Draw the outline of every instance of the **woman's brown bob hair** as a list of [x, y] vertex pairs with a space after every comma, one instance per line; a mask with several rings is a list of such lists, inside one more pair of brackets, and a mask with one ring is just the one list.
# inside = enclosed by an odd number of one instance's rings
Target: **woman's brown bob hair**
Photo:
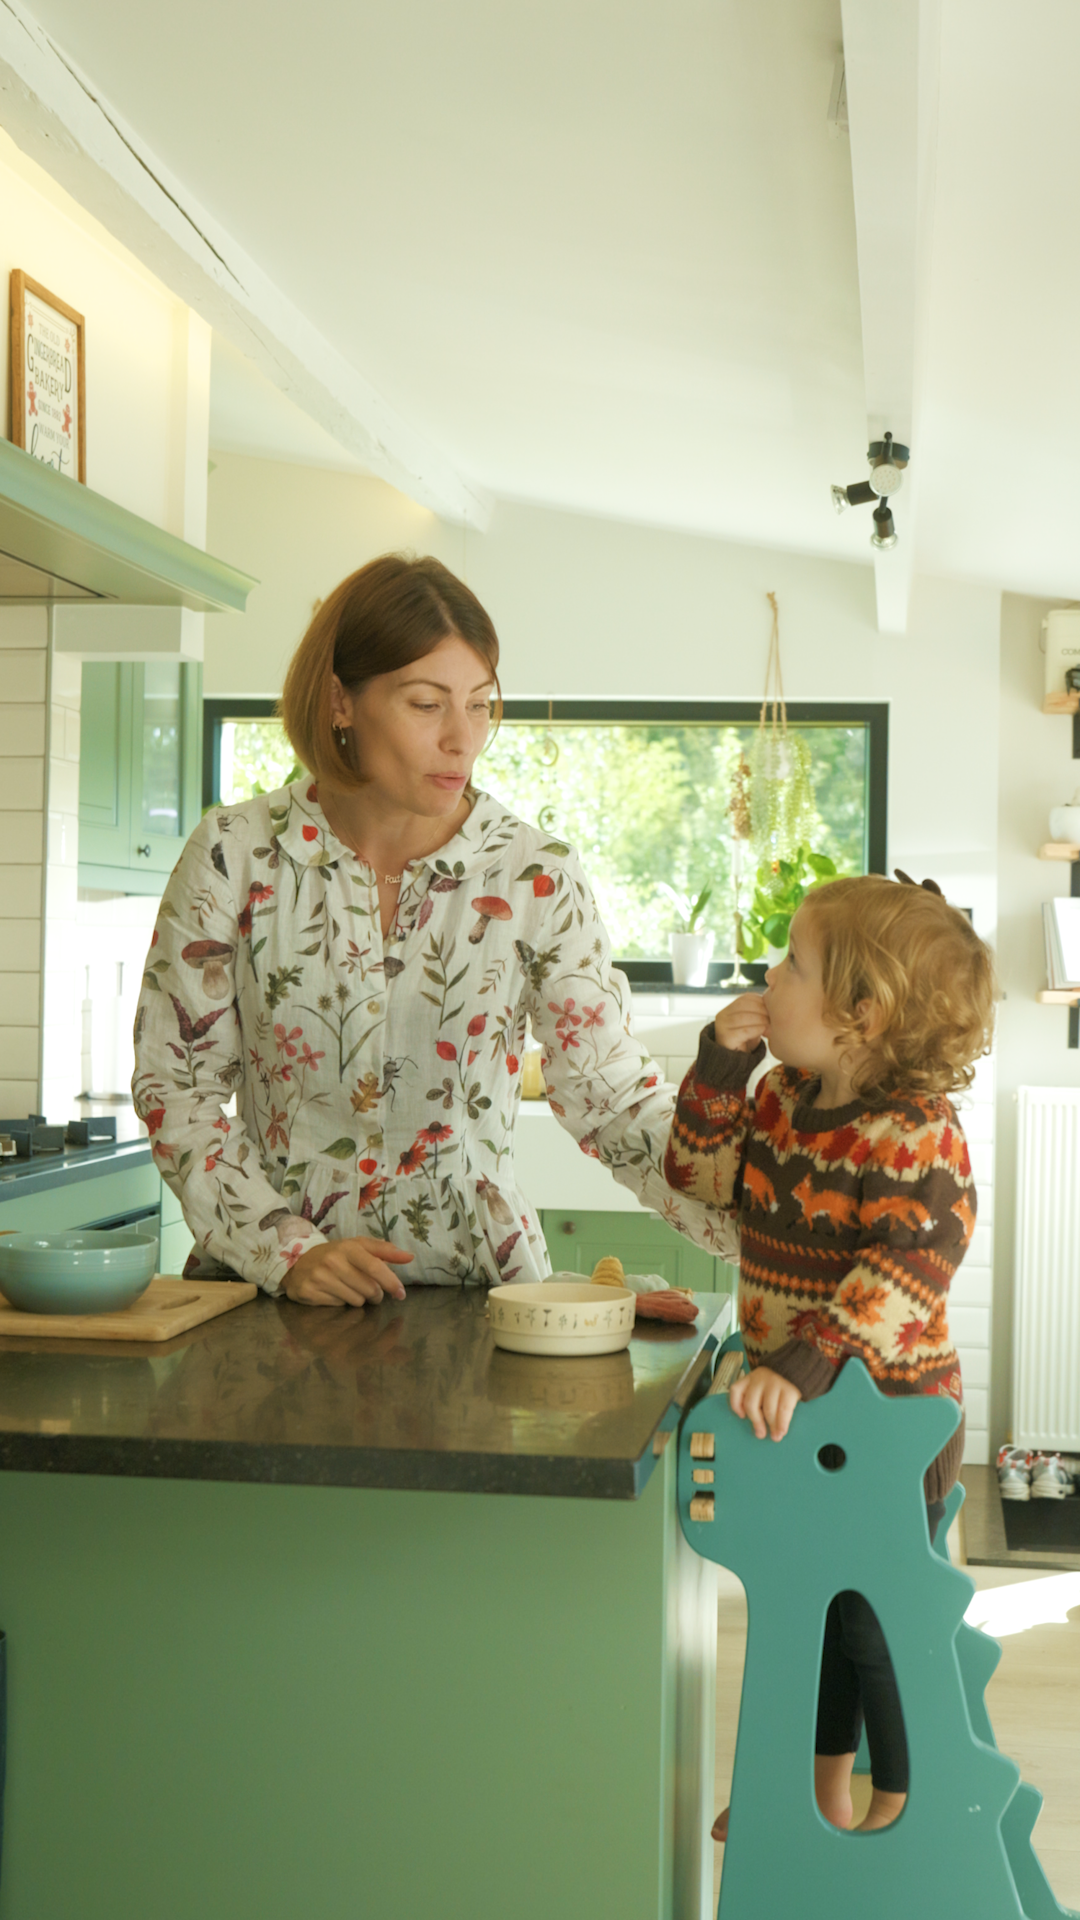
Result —
[[501, 698], [498, 679], [499, 642], [491, 619], [469, 588], [433, 557], [412, 558], [392, 552], [378, 557], [343, 580], [318, 608], [289, 665], [278, 709], [298, 760], [320, 782], [342, 791], [358, 791], [366, 783], [348, 750], [337, 743], [331, 721], [333, 675], [351, 695], [368, 680], [404, 668], [431, 653], [445, 638], [459, 637], [477, 653], [491, 673], [497, 704]]
[[[974, 1061], [991, 1049], [996, 991], [993, 957], [962, 911], [949, 905], [940, 894], [910, 883], [899, 885], [878, 875], [825, 881], [808, 893], [799, 912], [808, 915], [820, 947], [826, 1021], [867, 1050], [852, 1080], [857, 1092], [873, 1105], [905, 1093], [938, 1094], [967, 1089], [974, 1077]], [[858, 1007], [868, 999], [874, 1011], [865, 1025]]]

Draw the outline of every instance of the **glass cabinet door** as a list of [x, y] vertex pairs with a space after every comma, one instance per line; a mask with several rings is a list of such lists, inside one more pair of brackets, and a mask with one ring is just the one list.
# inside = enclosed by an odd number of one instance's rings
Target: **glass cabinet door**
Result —
[[201, 667], [172, 658], [138, 663], [85, 663], [83, 668], [80, 785], [80, 884], [133, 892], [160, 892], [162, 876], [172, 871], [184, 841], [200, 817]]
[[141, 829], [143, 835], [165, 835], [175, 838], [181, 831], [182, 738], [181, 663], [176, 659], [145, 663], [141, 724], [141, 766], [142, 770]]

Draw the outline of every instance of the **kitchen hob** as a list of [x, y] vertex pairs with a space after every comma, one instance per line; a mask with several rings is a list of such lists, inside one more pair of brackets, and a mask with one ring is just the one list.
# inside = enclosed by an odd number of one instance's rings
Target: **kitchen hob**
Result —
[[52, 1185], [56, 1179], [76, 1177], [108, 1160], [120, 1160], [126, 1164], [149, 1156], [149, 1143], [130, 1108], [121, 1116], [120, 1131], [129, 1137], [119, 1140], [117, 1115], [96, 1115], [59, 1124], [49, 1123], [43, 1115], [33, 1114], [14, 1119], [0, 1119], [0, 1187], [10, 1192], [13, 1183]]

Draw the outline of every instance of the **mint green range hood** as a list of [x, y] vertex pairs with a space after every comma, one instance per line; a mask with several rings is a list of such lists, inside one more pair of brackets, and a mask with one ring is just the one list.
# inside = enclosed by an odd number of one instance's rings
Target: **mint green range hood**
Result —
[[7, 441], [0, 440], [0, 605], [65, 604], [88, 602], [187, 608], [195, 612], [243, 611], [255, 580], [52, 469]]

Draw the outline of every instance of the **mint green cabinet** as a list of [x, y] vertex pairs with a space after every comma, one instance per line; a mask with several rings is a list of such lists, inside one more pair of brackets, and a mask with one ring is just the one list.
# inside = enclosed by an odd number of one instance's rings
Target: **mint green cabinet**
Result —
[[688, 1287], [700, 1292], [736, 1292], [737, 1270], [698, 1247], [649, 1212], [556, 1211], [544, 1209], [540, 1217], [553, 1269], [589, 1274], [602, 1255], [616, 1255], [628, 1272], [659, 1274], [673, 1286]]
[[144, 663], [90, 662], [82, 666], [79, 884], [134, 893], [159, 893], [199, 815], [201, 758], [201, 666], [165, 658]]

